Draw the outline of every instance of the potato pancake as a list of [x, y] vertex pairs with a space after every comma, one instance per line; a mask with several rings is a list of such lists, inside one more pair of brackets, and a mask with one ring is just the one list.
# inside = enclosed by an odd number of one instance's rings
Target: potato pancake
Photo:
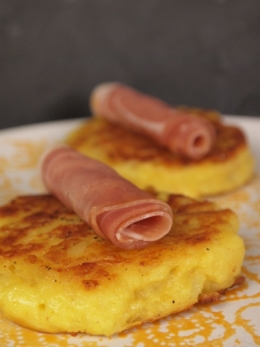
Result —
[[108, 241], [100, 238], [72, 212], [67, 209], [56, 199], [49, 195], [20, 196], [0, 208], [0, 310], [6, 318], [23, 326], [39, 331], [53, 333], [66, 332], [73, 333], [82, 332], [109, 336], [148, 321], [152, 321], [188, 309], [198, 302], [211, 302], [219, 299], [220, 292], [234, 284], [239, 277], [244, 255], [244, 242], [237, 234], [239, 224], [236, 214], [228, 209], [222, 210], [209, 201], [200, 202], [178, 195], [162, 195], [158, 197], [168, 202], [174, 213], [173, 228], [169, 234], [147, 248], [135, 250], [125, 250], [118, 248]]
[[158, 191], [187, 195], [194, 198], [212, 196], [230, 191], [246, 183], [253, 176], [255, 163], [243, 131], [236, 127], [223, 124], [217, 112], [190, 109], [190, 111], [211, 121], [216, 129], [217, 139], [212, 151], [202, 159], [196, 161], [175, 155], [168, 150], [156, 144], [145, 136], [135, 133], [122, 126], [112, 123], [94, 116], [73, 132], [66, 141], [69, 145], [84, 154], [101, 161], [114, 168], [119, 174], [133, 183], [141, 189], [146, 189], [149, 185]]

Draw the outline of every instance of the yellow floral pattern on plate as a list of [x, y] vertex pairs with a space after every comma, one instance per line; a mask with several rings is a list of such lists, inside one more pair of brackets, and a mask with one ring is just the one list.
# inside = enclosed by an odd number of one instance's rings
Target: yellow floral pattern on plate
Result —
[[[259, 317], [260, 305], [260, 174], [256, 174], [253, 180], [247, 185], [236, 191], [214, 199], [223, 207], [229, 207], [236, 211], [240, 219], [241, 227], [240, 234], [244, 239], [246, 247], [246, 253], [243, 271], [246, 281], [242, 286], [230, 289], [218, 304], [193, 307], [190, 311], [166, 318], [160, 321], [150, 324], [146, 324], [125, 333], [119, 334], [110, 338], [90, 336], [82, 334], [74, 336], [66, 334], [48, 334], [38, 333], [13, 324], [0, 315], [0, 346], [24, 347], [22, 346], [77, 347], [91, 346], [96, 347], [112, 347], [134, 346], [139, 347], [159, 345], [176, 347], [187, 346], [215, 347], [230, 346], [260, 346], [260, 321]], [[61, 142], [66, 133], [78, 122], [69, 121], [58, 124], [49, 124], [0, 133], [0, 204], [3, 204], [15, 196], [20, 194], [44, 192], [38, 170], [38, 162], [40, 154], [49, 146]], [[258, 155], [260, 160], [260, 151]]]

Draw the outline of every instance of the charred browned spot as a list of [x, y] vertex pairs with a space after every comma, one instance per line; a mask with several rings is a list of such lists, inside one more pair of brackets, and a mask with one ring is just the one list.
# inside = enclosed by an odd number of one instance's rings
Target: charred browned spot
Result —
[[[24, 214], [25, 219], [28, 213], [31, 219], [35, 208], [37, 209], [38, 205], [40, 204], [42, 208], [41, 211], [37, 211], [37, 214], [40, 213], [47, 215], [51, 209], [53, 215], [58, 215], [62, 211], [67, 210], [65, 206], [60, 203], [57, 199], [50, 195], [46, 194], [40, 195], [28, 195], [20, 196], [11, 201], [8, 205], [0, 207], [0, 217], [6, 217], [16, 215], [19, 210], [19, 214]], [[56, 208], [56, 213], [54, 212]]]
[[198, 235], [196, 234], [189, 237], [185, 237], [185, 241], [186, 243], [191, 245], [195, 245], [208, 242], [210, 240], [210, 236], [206, 233], [202, 233]]
[[30, 216], [26, 216], [23, 220], [24, 223], [29, 223], [37, 227], [43, 226], [50, 223], [52, 221], [50, 220], [56, 219], [59, 212], [57, 211], [52, 214], [47, 213], [49, 212], [42, 211], [40, 211], [35, 213], [28, 215]]
[[245, 277], [241, 275], [236, 278], [235, 279], [233, 284], [228, 288], [226, 288], [217, 292], [205, 293], [200, 294], [198, 299], [198, 303], [201, 304], [209, 304], [214, 303], [219, 301], [222, 295], [225, 295], [228, 290], [236, 286], [240, 286], [244, 284], [245, 282]]
[[44, 194], [40, 195], [28, 195], [20, 196], [14, 200], [12, 202], [13, 205], [18, 206], [16, 207], [20, 209], [18, 210], [30, 211], [32, 210], [35, 205], [36, 207], [39, 203], [43, 206], [41, 207], [47, 208], [52, 201], [53, 203], [54, 198], [50, 195], [46, 194], [47, 195]]
[[183, 213], [183, 212], [188, 213], [203, 213], [208, 212], [212, 213], [214, 211], [219, 209], [215, 204], [209, 201], [196, 201], [196, 202], [184, 205], [184, 206], [179, 208], [179, 211]]
[[74, 337], [76, 337], [78, 334], [78, 332], [71, 332], [68, 334]]
[[128, 262], [127, 261], [127, 258], [124, 253], [124, 255], [122, 255], [121, 250], [113, 245], [112, 244], [111, 242], [105, 241], [106, 243], [100, 248], [100, 252], [99, 259], [102, 259], [102, 264], [109, 264], [112, 266], [115, 264]]
[[152, 267], [161, 260], [160, 259], [164, 251], [168, 249], [167, 245], [164, 244], [163, 240], [157, 240], [159, 241], [150, 246], [144, 249], [142, 249], [142, 251], [138, 253], [138, 264], [143, 267]]
[[244, 133], [239, 128], [231, 126], [218, 125], [216, 128], [217, 136], [217, 140], [214, 147], [209, 155], [211, 159], [211, 161], [216, 162], [220, 162], [226, 161], [235, 156], [237, 150], [239, 150], [245, 146], [246, 146], [246, 139]]
[[232, 286], [232, 287], [237, 286], [239, 286], [245, 283], [246, 279], [245, 280], [245, 276], [244, 276], [240, 275], [242, 276], [237, 277], [234, 282]]
[[30, 230], [30, 227], [20, 227], [16, 225], [14, 225], [9, 228], [9, 226], [1, 228], [1, 236], [0, 251], [4, 251], [5, 249], [19, 247], [23, 244], [24, 237], [25, 238]]
[[67, 253], [70, 244], [72, 247], [72, 244], [73, 243], [64, 241], [65, 242], [60, 242], [52, 246], [50, 246], [48, 251], [44, 254], [44, 258], [48, 260], [47, 261], [52, 263], [54, 264], [58, 263], [62, 263], [64, 269], [67, 269], [68, 266], [69, 268], [71, 264], [71, 260]]
[[15, 215], [17, 210], [18, 209], [14, 206], [5, 206], [0, 208], [0, 216], [1, 218], [5, 217], [9, 217]]
[[214, 292], [210, 293], [204, 293], [200, 294], [198, 299], [198, 303], [201, 304], [205, 305], [206, 304], [210, 304], [215, 303], [219, 301], [221, 297], [221, 294], [218, 292]]
[[95, 263], [89, 262], [91, 263], [83, 263], [79, 265], [72, 268], [73, 272], [74, 272], [79, 276], [81, 277], [85, 275], [91, 275], [91, 276], [95, 275], [95, 277], [100, 278], [105, 277], [109, 277], [110, 274], [109, 274], [108, 270], [105, 270], [104, 267], [97, 262]]
[[80, 276], [84, 276], [85, 274], [89, 274], [94, 272], [95, 271], [96, 271], [97, 264], [95, 263], [89, 262], [91, 263], [84, 262], [86, 263], [83, 263], [74, 267], [73, 266], [73, 271], [74, 271]]
[[35, 243], [29, 243], [31, 244], [27, 244], [21, 245], [23, 244], [15, 245], [15, 247], [10, 247], [9, 249], [5, 248], [0, 250], [0, 255], [1, 255], [5, 258], [16, 258], [20, 257], [23, 258], [32, 252], [36, 252], [39, 251], [44, 248], [44, 245]]
[[6, 230], [2, 230], [2, 235], [5, 231], [5, 235], [1, 237], [1, 242], [0, 251], [1, 253], [5, 251], [3, 250], [9, 249], [15, 246], [15, 245], [19, 239], [19, 234], [17, 237], [17, 230], [14, 229], [14, 235], [9, 232], [9, 229], [8, 232]]
[[85, 237], [88, 235], [93, 234], [93, 231], [86, 224], [79, 220], [78, 220], [77, 224], [71, 223], [71, 225], [69, 221], [69, 224], [60, 225], [54, 229], [53, 230], [52, 235], [60, 239], [64, 240], [68, 240], [80, 238], [83, 236]]
[[37, 263], [38, 259], [38, 257], [36, 255], [32, 254], [28, 254], [27, 257], [28, 261], [33, 264]]
[[100, 283], [96, 280], [83, 280], [82, 283], [84, 287], [86, 290], [90, 290], [96, 288], [99, 284]]

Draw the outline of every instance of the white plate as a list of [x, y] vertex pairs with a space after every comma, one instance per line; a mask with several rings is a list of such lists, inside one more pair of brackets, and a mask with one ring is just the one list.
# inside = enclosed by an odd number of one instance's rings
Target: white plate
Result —
[[[147, 346], [170, 346], [174, 347], [187, 346], [260, 346], [260, 173], [260, 122], [257, 118], [228, 116], [226, 122], [241, 126], [246, 133], [257, 161], [257, 173], [252, 182], [241, 189], [216, 199], [223, 207], [231, 207], [238, 213], [241, 223], [240, 235], [244, 238], [246, 247], [246, 255], [243, 270], [247, 282], [240, 287], [229, 290], [220, 303], [208, 306], [197, 306], [188, 311], [151, 324], [145, 324], [126, 333], [117, 335], [110, 338], [89, 336], [82, 334], [74, 336], [64, 334], [54, 335], [38, 333], [20, 327], [6, 320], [0, 314], [0, 346], [25, 346], [78, 347], [89, 346], [110, 347], [134, 346], [138, 347]], [[44, 191], [37, 169], [38, 160], [39, 156], [46, 147], [61, 142], [70, 131], [78, 126], [82, 120], [73, 120], [69, 121], [54, 122], [16, 128], [0, 131], [0, 205], [19, 194], [39, 193]]]

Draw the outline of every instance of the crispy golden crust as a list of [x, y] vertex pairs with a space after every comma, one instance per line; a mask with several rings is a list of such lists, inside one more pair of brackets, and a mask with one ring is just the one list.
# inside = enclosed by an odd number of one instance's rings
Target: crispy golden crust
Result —
[[236, 215], [231, 210], [221, 210], [212, 202], [199, 202], [180, 195], [162, 195], [159, 196], [169, 203], [174, 213], [174, 221], [172, 231], [165, 237], [147, 248], [138, 250], [123, 250], [100, 238], [72, 212], [68, 210], [52, 196], [46, 195], [19, 197], [0, 209], [0, 309], [6, 317], [20, 324], [33, 329], [49, 332], [83, 332], [108, 335], [127, 329], [147, 321], [153, 321], [168, 315], [185, 310], [198, 302], [214, 300], [216, 293], [233, 285], [239, 275], [244, 255], [243, 241], [237, 236], [238, 222]]
[[217, 139], [213, 149], [206, 157], [196, 161], [176, 155], [155, 143], [146, 137], [133, 132], [122, 126], [114, 124], [97, 117], [93, 117], [70, 135], [67, 141], [69, 145], [83, 153], [102, 161], [111, 166], [121, 175], [143, 189], [150, 185], [159, 191], [166, 191], [172, 193], [180, 193], [193, 197], [197, 197], [214, 195], [232, 190], [245, 183], [252, 177], [254, 170], [254, 160], [243, 131], [237, 127], [224, 125], [221, 121], [218, 113], [194, 110], [199, 116], [209, 119], [214, 125], [217, 135]]

